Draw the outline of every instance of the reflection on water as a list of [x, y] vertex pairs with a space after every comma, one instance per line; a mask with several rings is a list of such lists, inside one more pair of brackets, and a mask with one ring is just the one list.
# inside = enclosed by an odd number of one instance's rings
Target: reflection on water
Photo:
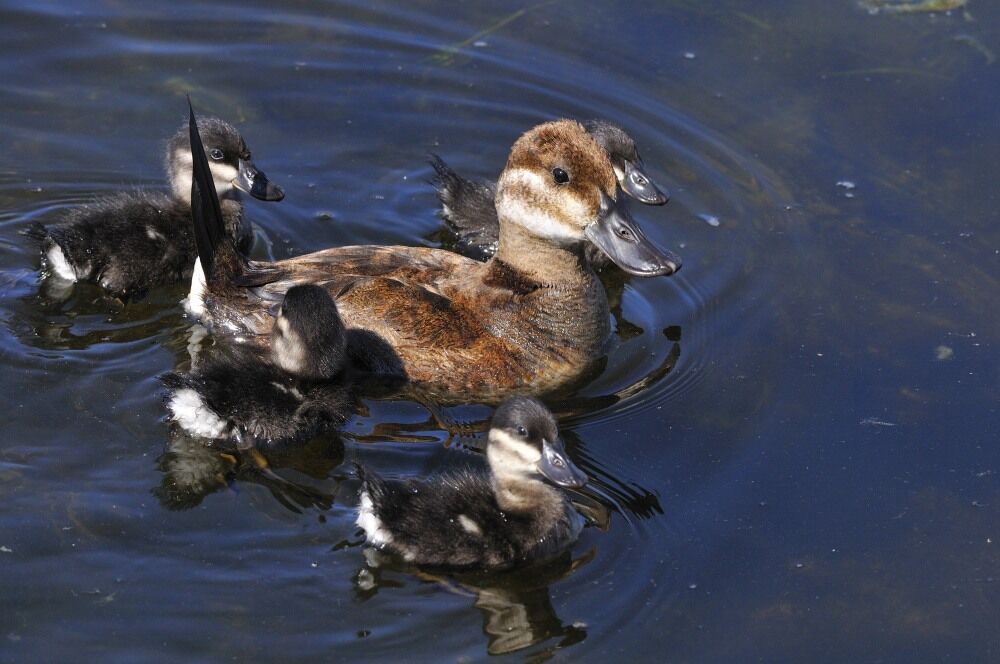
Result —
[[[960, 11], [870, 14], [857, 3], [705, 3], [680, 0], [652, 5], [427, 3], [418, 8], [382, 1], [272, 6], [169, 4], [0, 6], [0, 105], [5, 112], [0, 174], [0, 378], [8, 414], [0, 454], [0, 637], [11, 660], [133, 659], [280, 660], [464, 659], [513, 652], [518, 659], [739, 661], [822, 660], [988, 661], [995, 653], [998, 475], [996, 260], [995, 149], [1000, 15], [992, 3], [967, 3]], [[18, 233], [92, 197], [132, 186], [161, 187], [161, 140], [181, 122], [189, 92], [206, 110], [244, 126], [287, 196], [281, 206], [250, 206], [258, 257], [280, 258], [343, 243], [445, 245], [426, 158], [433, 151], [471, 177], [495, 178], [514, 139], [528, 126], [555, 117], [608, 118], [634, 135], [652, 177], [673, 195], [665, 208], [631, 207], [647, 236], [684, 256], [685, 270], [670, 279], [633, 280], [612, 269], [601, 274], [616, 323], [606, 359], [587, 383], [552, 398], [569, 452], [594, 482], [572, 498], [591, 523], [569, 559], [518, 574], [469, 579], [366, 563], [353, 518], [357, 487], [349, 466], [358, 454], [393, 476], [426, 475], [479, 446], [490, 408], [475, 404], [440, 407], [401, 397], [370, 398], [339, 434], [255, 455], [185, 437], [165, 426], [159, 374], [189, 368], [189, 321], [177, 306], [185, 287], [159, 289], [127, 307], [92, 287], [39, 280], [37, 251]]]

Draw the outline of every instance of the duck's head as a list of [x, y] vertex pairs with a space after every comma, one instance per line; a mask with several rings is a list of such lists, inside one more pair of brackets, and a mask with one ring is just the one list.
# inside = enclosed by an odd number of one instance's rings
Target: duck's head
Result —
[[605, 120], [594, 119], [586, 122], [585, 127], [599, 145], [605, 149], [611, 161], [619, 184], [624, 192], [646, 205], [663, 205], [669, 201], [669, 194], [664, 190], [659, 188], [648, 175], [634, 139], [622, 128]]
[[556, 422], [551, 412], [538, 400], [530, 397], [518, 396], [504, 402], [496, 411], [491, 421], [486, 450], [491, 469], [500, 481], [525, 481], [543, 477], [557, 485], [565, 487], [582, 487], [588, 480], [585, 474], [576, 467], [566, 453], [563, 443], [559, 436]]
[[[219, 199], [236, 198], [241, 190], [261, 200], [280, 201], [284, 196], [283, 189], [269, 181], [263, 172], [257, 169], [251, 157], [251, 153], [240, 133], [232, 125], [218, 118], [201, 118], [196, 120]], [[192, 164], [188, 125], [186, 124], [169, 140], [167, 148], [167, 172], [175, 196], [182, 199], [189, 199], [192, 176]]]
[[272, 359], [279, 368], [297, 377], [314, 380], [328, 380], [340, 373], [344, 366], [346, 341], [345, 330], [334, 301], [326, 290], [316, 285], [308, 284], [293, 287], [288, 290], [278, 311], [272, 329], [271, 349]]
[[621, 201], [614, 168], [606, 152], [580, 123], [568, 120], [559, 120], [537, 126], [520, 137], [513, 146], [506, 166], [499, 180], [495, 202], [501, 225], [501, 250], [505, 225], [514, 225], [522, 232], [554, 244], [569, 246], [590, 240], [624, 271], [637, 276], [669, 275], [678, 270], [681, 264], [679, 257], [654, 245], [631, 218]]

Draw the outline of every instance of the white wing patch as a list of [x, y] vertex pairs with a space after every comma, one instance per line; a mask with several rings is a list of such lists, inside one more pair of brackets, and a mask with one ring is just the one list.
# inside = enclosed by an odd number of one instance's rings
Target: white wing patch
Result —
[[482, 531], [479, 525], [471, 518], [464, 514], [460, 514], [458, 517], [458, 522], [467, 533], [479, 536], [482, 535]]
[[386, 545], [392, 542], [392, 536], [384, 527], [381, 521], [374, 511], [374, 506], [369, 494], [366, 490], [361, 492], [356, 524], [365, 531], [368, 542], [374, 546], [381, 547]]
[[190, 388], [183, 388], [174, 392], [166, 405], [172, 417], [180, 426], [193, 435], [210, 438], [220, 438], [227, 432], [229, 428], [227, 423], [208, 407], [198, 392]]
[[59, 277], [66, 280], [73, 281], [77, 280], [76, 272], [67, 260], [61, 247], [57, 244], [53, 244], [46, 253], [46, 258], [53, 273]]

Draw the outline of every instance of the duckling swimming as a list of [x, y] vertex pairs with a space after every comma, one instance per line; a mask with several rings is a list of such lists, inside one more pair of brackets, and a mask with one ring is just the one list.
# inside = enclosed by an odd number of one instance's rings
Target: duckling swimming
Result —
[[[478, 260], [486, 260], [496, 252], [499, 232], [499, 221], [495, 205], [496, 183], [466, 179], [454, 171], [439, 157], [434, 154], [430, 162], [436, 172], [435, 185], [442, 208], [440, 214], [457, 238], [457, 251]], [[647, 174], [634, 139], [622, 128], [605, 120], [590, 120], [583, 125], [598, 144], [607, 152], [622, 190], [646, 205], [664, 205], [669, 199], [667, 193], [659, 188]], [[584, 252], [596, 269], [602, 269], [612, 262], [595, 245], [587, 243]]]
[[563, 492], [551, 485], [580, 488], [588, 478], [575, 466], [566, 453], [551, 412], [538, 400], [528, 397], [515, 397], [500, 405], [492, 419], [486, 447], [488, 469], [470, 468], [423, 480], [388, 481], [358, 465], [362, 484], [356, 524], [364, 530], [368, 543], [414, 564], [455, 568], [502, 568], [555, 557], [576, 541], [584, 522]]
[[498, 253], [487, 263], [481, 263], [445, 250], [399, 246], [357, 246], [334, 248], [272, 263], [250, 262], [239, 254], [214, 212], [210, 178], [199, 160], [194, 135], [196, 194], [193, 201], [199, 255], [187, 308], [216, 333], [245, 337], [265, 345], [274, 322], [267, 308], [294, 284], [315, 283], [331, 293], [346, 325], [373, 333], [399, 357], [405, 377], [432, 399], [499, 400], [513, 392], [553, 390], [577, 379], [600, 357], [611, 332], [607, 296], [582, 251], [585, 241], [593, 242], [624, 270], [638, 276], [669, 275], [681, 267], [679, 258], [654, 246], [620, 209], [613, 165], [605, 152], [579, 122], [562, 120], [539, 125], [517, 140], [498, 184], [495, 204], [500, 224]]
[[240, 346], [212, 355], [190, 374], [168, 373], [160, 379], [172, 390], [165, 400], [170, 419], [190, 434], [215, 439], [234, 439], [242, 449], [260, 444], [273, 445], [303, 441], [344, 422], [354, 409], [354, 402], [347, 381], [343, 380], [347, 350], [346, 334], [335, 304], [326, 290], [314, 285], [291, 287], [286, 294], [271, 332], [270, 357], [266, 357], [256, 347]]
[[[125, 300], [155, 286], [175, 282], [190, 276], [197, 253], [192, 230], [190, 201], [191, 161], [187, 127], [183, 127], [167, 143], [166, 168], [171, 189], [169, 195], [142, 191], [126, 192], [100, 198], [70, 211], [61, 223], [48, 227], [35, 223], [25, 233], [40, 242], [43, 255], [51, 272], [65, 280], [94, 282]], [[243, 191], [261, 200], [280, 201], [284, 195], [280, 187], [273, 184], [256, 168], [243, 138], [233, 126], [216, 117], [199, 120], [199, 132], [208, 150], [211, 171], [221, 202], [221, 210], [225, 231], [243, 251], [248, 251], [252, 240], [251, 228], [244, 220], [239, 192]]]

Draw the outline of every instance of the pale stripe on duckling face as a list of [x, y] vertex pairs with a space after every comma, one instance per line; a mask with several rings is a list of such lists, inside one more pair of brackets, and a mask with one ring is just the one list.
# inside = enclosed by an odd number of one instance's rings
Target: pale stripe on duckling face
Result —
[[585, 202], [568, 190], [553, 190], [545, 175], [521, 167], [505, 170], [499, 181], [496, 202], [497, 213], [504, 221], [519, 225], [534, 235], [560, 243], [576, 242], [585, 238], [582, 229], [592, 220], [596, 213]]
[[[186, 200], [190, 200], [191, 182], [193, 175], [193, 164], [192, 157], [189, 151], [179, 151], [172, 154], [171, 173], [171, 184], [176, 197]], [[239, 169], [226, 163], [210, 161], [209, 165], [213, 176], [214, 185], [218, 196], [223, 198], [234, 192], [233, 182], [239, 175]]]
[[487, 455], [490, 466], [495, 475], [501, 479], [522, 479], [529, 475], [538, 474], [537, 466], [542, 456], [540, 450], [532, 445], [518, 440], [502, 429], [495, 429], [490, 431], [489, 435], [491, 439], [487, 449]]

